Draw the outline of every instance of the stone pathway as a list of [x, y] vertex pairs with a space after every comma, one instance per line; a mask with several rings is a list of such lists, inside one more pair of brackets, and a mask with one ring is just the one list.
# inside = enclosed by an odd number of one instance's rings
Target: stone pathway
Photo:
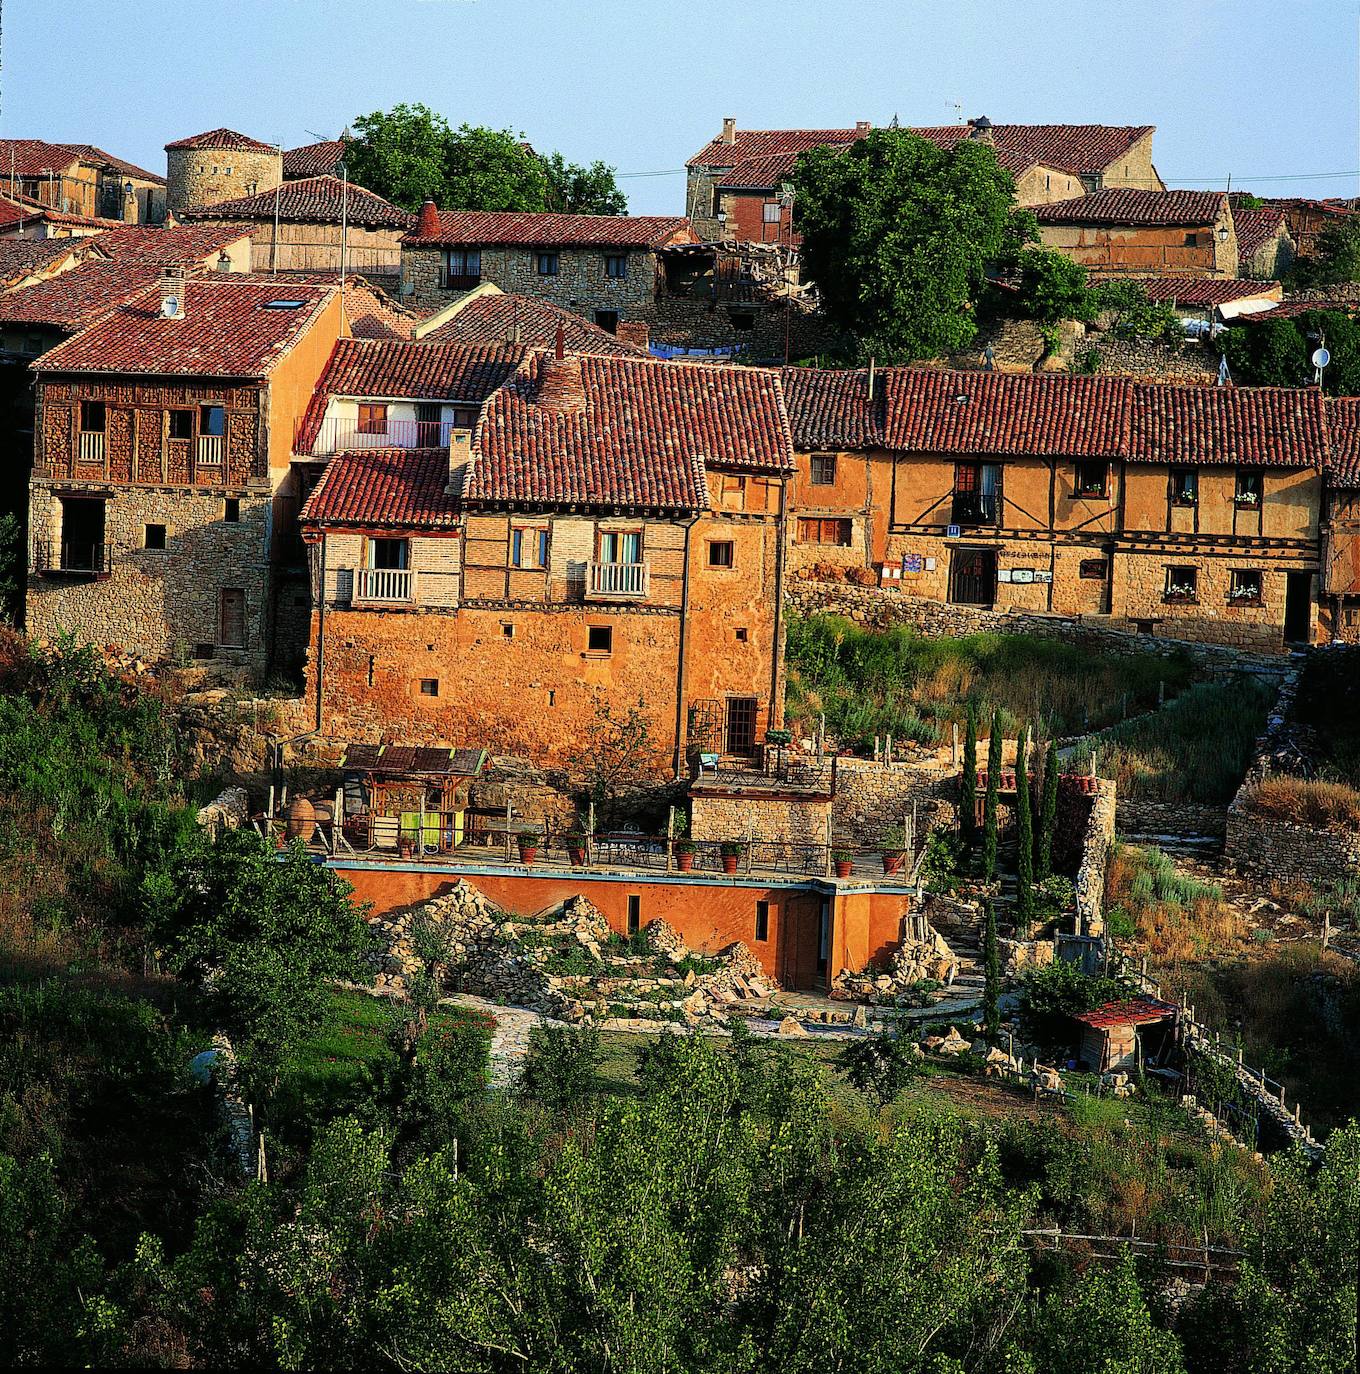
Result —
[[493, 1087], [502, 1088], [513, 1086], [521, 1073], [531, 1030], [538, 1025], [565, 1027], [567, 1023], [526, 1008], [499, 1004], [475, 995], [459, 993], [440, 999], [440, 1006], [459, 1006], [480, 1012], [494, 1019], [495, 1024], [490, 1051], [491, 1081]]

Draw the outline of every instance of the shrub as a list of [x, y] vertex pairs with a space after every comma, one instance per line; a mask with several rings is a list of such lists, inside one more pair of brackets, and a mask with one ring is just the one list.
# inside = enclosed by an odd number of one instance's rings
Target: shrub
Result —
[[1025, 1034], [1047, 1050], [1067, 1050], [1074, 1042], [1077, 1034], [1071, 1017], [1107, 1002], [1129, 996], [1131, 990], [1123, 980], [1107, 977], [1086, 975], [1076, 963], [1057, 961], [1027, 974], [1021, 982], [1018, 997], [1018, 1010]]
[[563, 1110], [583, 1101], [593, 1089], [601, 1054], [599, 1029], [593, 1025], [577, 1028], [538, 1025], [531, 1030], [522, 1078], [522, 1088], [525, 1094], [552, 1110]]
[[1280, 775], [1266, 778], [1249, 793], [1245, 803], [1254, 814], [1308, 827], [1327, 829], [1360, 829], [1360, 792], [1346, 784], [1314, 779], [1304, 779]]

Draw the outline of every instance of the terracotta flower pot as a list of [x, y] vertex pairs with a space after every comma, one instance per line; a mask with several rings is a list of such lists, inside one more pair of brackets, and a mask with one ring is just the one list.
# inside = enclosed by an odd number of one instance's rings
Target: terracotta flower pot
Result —
[[[692, 871], [694, 867], [695, 855], [693, 851], [681, 851], [676, 854], [676, 862], [678, 871], [685, 872]], [[735, 858], [733, 861], [735, 866]]]
[[850, 876], [852, 868], [852, 860], [848, 859], [838, 859], [833, 861], [834, 865], [834, 870], [836, 878], [845, 878]]
[[738, 855], [722, 855], [722, 862], [723, 870], [725, 874], [732, 875], [737, 872]]
[[538, 850], [536, 846], [531, 846], [519, 845], [519, 854], [521, 862], [527, 865], [531, 865], [535, 860], [537, 856]]
[[585, 862], [585, 849], [581, 846], [568, 846], [567, 851], [570, 862], [573, 866], [584, 866]]
[[903, 865], [904, 855], [900, 852], [883, 852], [882, 857], [883, 871], [885, 875], [899, 873]]

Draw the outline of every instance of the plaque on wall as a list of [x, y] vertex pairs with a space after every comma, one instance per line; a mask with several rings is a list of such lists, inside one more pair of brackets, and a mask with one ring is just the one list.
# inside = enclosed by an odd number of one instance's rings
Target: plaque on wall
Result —
[[1036, 579], [1034, 570], [1026, 568], [1017, 568], [1012, 570], [1010, 579], [1013, 583], [1022, 584], [1028, 584], [1033, 583]]

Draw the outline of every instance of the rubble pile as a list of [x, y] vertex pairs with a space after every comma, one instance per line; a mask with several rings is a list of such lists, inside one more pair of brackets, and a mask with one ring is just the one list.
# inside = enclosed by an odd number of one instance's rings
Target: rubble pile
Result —
[[892, 1003], [917, 989], [918, 985], [927, 981], [944, 986], [952, 984], [959, 970], [959, 960], [940, 933], [932, 932], [931, 938], [924, 941], [904, 940], [894, 952], [887, 970], [868, 968], [858, 973], [843, 970], [834, 981], [829, 993], [833, 999], [865, 1001], [871, 1003]]

